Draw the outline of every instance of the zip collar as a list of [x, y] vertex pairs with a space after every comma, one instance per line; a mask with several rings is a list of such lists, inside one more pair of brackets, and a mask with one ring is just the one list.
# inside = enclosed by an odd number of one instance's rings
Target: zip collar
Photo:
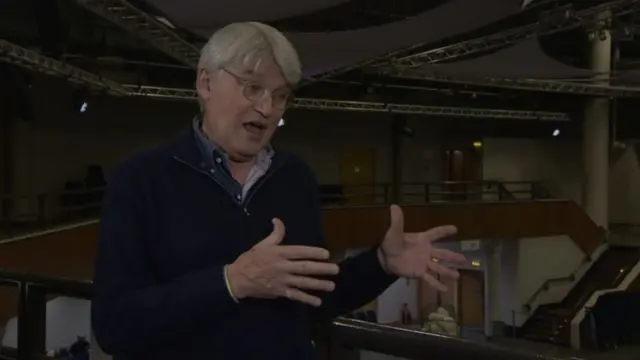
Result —
[[[199, 168], [203, 167], [206, 163], [201, 150], [198, 146], [198, 140], [192, 125], [183, 131], [168, 145], [168, 149], [172, 157], [177, 159], [194, 167]], [[275, 169], [281, 167], [288, 157], [285, 151], [273, 150], [271, 168]]]

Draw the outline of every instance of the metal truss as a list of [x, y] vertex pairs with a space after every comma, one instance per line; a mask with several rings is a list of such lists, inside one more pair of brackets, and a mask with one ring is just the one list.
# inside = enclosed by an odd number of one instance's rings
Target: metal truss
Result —
[[[409, 114], [443, 116], [450, 116], [472, 118], [514, 119], [529, 120], [558, 121], [570, 121], [569, 114], [558, 112], [495, 109], [432, 106], [408, 104], [397, 104], [374, 102], [350, 101], [304, 98], [297, 98], [293, 106], [297, 108], [321, 110], [336, 110]], [[131, 95], [154, 98], [185, 100], [196, 100], [197, 95], [195, 90], [147, 86], [125, 85]]]
[[124, 0], [73, 0], [86, 9], [110, 21], [131, 34], [140, 38], [164, 53], [178, 61], [195, 69], [197, 65], [199, 57], [199, 50], [194, 46], [186, 41], [154, 17], [139, 9]]
[[[482, 37], [439, 48], [426, 51], [402, 57], [391, 59], [391, 63], [396, 67], [413, 68], [426, 64], [432, 64], [490, 50], [496, 49], [534, 37], [548, 35], [581, 27], [589, 27], [595, 29], [609, 28], [612, 19], [638, 11], [638, 0], [617, 0], [575, 12], [571, 4], [551, 11], [558, 14], [563, 18], [556, 21], [542, 19], [538, 22]], [[603, 18], [603, 13], [608, 14]]]
[[583, 95], [605, 97], [630, 98], [640, 98], [640, 87], [615, 86], [585, 83], [549, 80], [535, 79], [530, 79], [483, 77], [472, 77], [440, 74], [423, 71], [419, 69], [397, 69], [392, 66], [384, 67], [383, 75], [407, 79], [432, 81], [437, 82], [500, 88], [518, 90], [533, 91], [566, 94]]
[[93, 90], [104, 92], [114, 95], [129, 95], [129, 91], [119, 84], [86, 71], [45, 56], [35, 51], [30, 50], [0, 39], [0, 61], [11, 63], [31, 71], [37, 72], [66, 79], [69, 82], [85, 86]]
[[[321, 80], [329, 78], [357, 69], [370, 67], [374, 72], [379, 67], [392, 63], [397, 67], [414, 67], [424, 64], [431, 64], [447, 60], [451, 60], [515, 43], [532, 37], [560, 32], [583, 26], [591, 27], [604, 26], [604, 22], [610, 22], [610, 19], [637, 11], [638, 0], [618, 0], [572, 13], [571, 7], [563, 7], [569, 16], [564, 23], [557, 23], [541, 21], [502, 32], [463, 42], [406, 56], [401, 56], [414, 50], [422, 48], [428, 44], [423, 43], [414, 45], [397, 50], [348, 66], [328, 71], [302, 80], [298, 87], [306, 86]], [[613, 15], [607, 19], [597, 16], [606, 10], [610, 10]]]

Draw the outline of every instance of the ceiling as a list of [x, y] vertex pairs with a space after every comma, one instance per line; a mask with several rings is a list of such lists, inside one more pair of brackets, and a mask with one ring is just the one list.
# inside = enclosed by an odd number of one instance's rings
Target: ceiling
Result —
[[[585, 95], [561, 94], [540, 86], [540, 80], [562, 81], [579, 89], [593, 73], [588, 67], [588, 32], [594, 29], [594, 23], [586, 21], [589, 10], [608, 2], [599, 0], [574, 2], [558, 0], [430, 0], [289, 0], [216, 2], [205, 0], [130, 0], [129, 4], [155, 19], [168, 20], [170, 31], [195, 53], [212, 32], [230, 22], [251, 20], [267, 22], [285, 32], [299, 51], [308, 81], [296, 91], [298, 97], [479, 108], [562, 112], [569, 114], [573, 122], [580, 122]], [[193, 87], [193, 70], [186, 61], [179, 61], [138, 36], [82, 6], [88, 0], [4, 0], [0, 6], [0, 38], [60, 60], [93, 73], [102, 74], [122, 83], [189, 89]], [[614, 92], [610, 96], [637, 96], [636, 82], [640, 77], [640, 41], [634, 40], [635, 2], [630, 0], [612, 11], [617, 15], [607, 25], [613, 36], [617, 57], [613, 77], [616, 84], [628, 88], [627, 92]], [[404, 65], [404, 57], [424, 52], [418, 67], [407, 70], [387, 72], [391, 58]], [[628, 122], [640, 110], [633, 100], [619, 100], [617, 121]], [[507, 41], [506, 31], [531, 24], [538, 26], [526, 39]], [[514, 89], [487, 78], [506, 80], [529, 78], [535, 86], [528, 83]], [[488, 44], [463, 42], [483, 38], [491, 40]], [[97, 0], [98, 4], [117, 4], [122, 0]], [[624, 129], [635, 129], [635, 124], [625, 124]], [[624, 130], [635, 136], [634, 130]]]

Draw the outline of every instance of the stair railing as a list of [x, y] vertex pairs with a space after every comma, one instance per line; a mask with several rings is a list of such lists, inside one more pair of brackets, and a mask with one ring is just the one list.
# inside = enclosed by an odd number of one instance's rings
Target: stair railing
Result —
[[[523, 306], [523, 311], [529, 312], [532, 310], [531, 306], [540, 294], [546, 291], [548, 291], [552, 284], [572, 282], [576, 279], [575, 270], [572, 274], [565, 276], [554, 278], [547, 279], [539, 289], [533, 294], [529, 297]], [[584, 263], [584, 261], [580, 264]]]
[[[544, 292], [548, 291], [551, 287], [551, 285], [572, 282], [576, 280], [578, 271], [582, 269], [585, 264], [594, 262], [593, 254], [587, 254], [580, 263], [574, 271], [570, 274], [566, 276], [551, 278], [545, 281], [541, 287], [533, 294], [529, 297], [523, 306], [523, 310], [529, 312], [533, 311], [532, 306], [536, 299]], [[605, 243], [608, 236], [608, 231], [602, 227], [599, 227], [600, 235], [603, 243]]]

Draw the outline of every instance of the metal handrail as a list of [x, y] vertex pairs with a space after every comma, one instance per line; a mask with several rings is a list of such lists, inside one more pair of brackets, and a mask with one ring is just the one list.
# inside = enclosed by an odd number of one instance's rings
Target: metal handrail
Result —
[[[460, 359], [465, 360], [549, 360], [557, 359], [537, 354], [520, 352], [486, 343], [475, 342], [418, 331], [344, 318], [338, 318], [328, 324], [319, 324], [316, 334], [316, 344], [325, 345], [337, 344], [354, 348], [378, 352], [413, 359], [421, 359], [428, 358], [432, 360]], [[38, 336], [38, 329], [43, 319], [37, 319], [34, 315], [47, 316], [30, 307], [41, 308], [46, 300], [46, 293], [54, 293], [61, 296], [75, 297], [90, 300], [93, 293], [93, 285], [91, 281], [81, 281], [61, 278], [45, 277], [37, 275], [0, 270], [0, 285], [18, 286], [20, 290], [19, 304], [20, 314], [28, 321], [18, 321], [18, 360], [33, 360], [38, 352]]]

